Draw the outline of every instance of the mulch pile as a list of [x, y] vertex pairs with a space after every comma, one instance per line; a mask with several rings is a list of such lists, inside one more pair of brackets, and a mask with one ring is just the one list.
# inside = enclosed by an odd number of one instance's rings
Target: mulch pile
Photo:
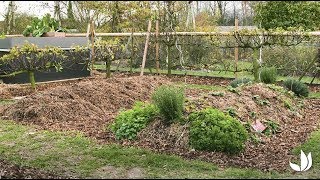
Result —
[[[186, 107], [193, 106], [193, 110], [200, 110], [206, 107], [213, 107], [225, 111], [230, 107], [235, 109], [239, 120], [243, 123], [251, 123], [258, 119], [262, 123], [266, 120], [272, 120], [280, 125], [279, 132], [268, 137], [268, 136], [256, 132], [251, 128], [252, 133], [257, 135], [260, 139], [261, 143], [256, 143], [252, 141], [248, 141], [244, 152], [233, 156], [217, 152], [194, 151], [188, 144], [188, 124], [184, 126], [177, 124], [166, 126], [158, 120], [153, 122], [146, 128], [139, 133], [137, 141], [123, 141], [122, 143], [128, 145], [135, 145], [161, 152], [166, 152], [193, 159], [198, 158], [209, 162], [213, 162], [221, 166], [234, 166], [250, 168], [256, 168], [265, 171], [275, 170], [280, 172], [288, 169], [290, 161], [298, 157], [293, 156], [291, 150], [295, 147], [306, 141], [312, 131], [316, 130], [319, 123], [320, 111], [320, 100], [306, 100], [300, 103], [292, 99], [292, 105], [295, 111], [292, 111], [285, 107], [281, 99], [285, 96], [266, 87], [262, 84], [255, 84], [255, 85], [243, 87], [240, 95], [228, 91], [224, 91], [224, 96], [216, 96], [209, 92], [202, 93], [198, 90], [187, 91], [188, 100]], [[258, 101], [252, 97], [259, 94], [260, 100], [267, 100], [271, 103], [268, 105], [260, 105]], [[255, 119], [250, 116], [251, 112], [256, 112]], [[303, 104], [304, 108], [298, 108], [299, 104]]]
[[153, 77], [145, 76], [143, 77], [118, 78], [104, 79], [98, 79], [76, 83], [70, 85], [60, 86], [30, 95], [9, 106], [3, 110], [4, 119], [5, 118], [13, 119], [28, 124], [35, 124], [44, 129], [51, 128], [58, 130], [78, 130], [86, 132], [89, 136], [101, 133], [105, 130], [104, 124], [111, 120], [121, 108], [129, 109], [137, 101], [145, 101], [149, 99], [152, 91], [157, 87], [168, 82], [160, 77]]
[[29, 167], [24, 167], [14, 164], [7, 162], [6, 160], [0, 159], [0, 179], [66, 179], [66, 177], [62, 177], [49, 172], [46, 172], [42, 170]]
[[[110, 131], [106, 131], [106, 126], [111, 123], [121, 108], [131, 108], [134, 102], [150, 100], [150, 96], [155, 88], [163, 84], [179, 81], [197, 84], [219, 84], [219, 81], [210, 79], [185, 77], [174, 77], [170, 80], [165, 77], [146, 76], [142, 77], [125, 77], [106, 79], [100, 78], [83, 80], [73, 83], [44, 88], [37, 93], [32, 93], [14, 104], [6, 106], [2, 113], [3, 117], [16, 120], [24, 124], [37, 124], [39, 129], [64, 130], [79, 130], [103, 143], [119, 143], [125, 145], [133, 145], [161, 152], [175, 154], [192, 159], [196, 158], [215, 163], [221, 166], [236, 166], [250, 168], [256, 168], [266, 171], [272, 170], [283, 171], [287, 169], [289, 161], [295, 158], [291, 152], [292, 148], [306, 141], [311, 132], [317, 128], [320, 115], [320, 100], [304, 100], [300, 102], [292, 99], [292, 106], [297, 109], [293, 111], [285, 107], [283, 101], [283, 95], [266, 87], [262, 83], [243, 87], [240, 94], [224, 91], [224, 96], [217, 96], [206, 90], [190, 89], [186, 92], [188, 99], [186, 106], [196, 111], [208, 106], [214, 107], [224, 111], [230, 107], [235, 109], [239, 120], [244, 123], [256, 120], [262, 121], [269, 119], [278, 122], [281, 128], [280, 132], [269, 137], [257, 134], [261, 139], [261, 143], [247, 142], [245, 150], [241, 154], [232, 156], [217, 152], [195, 151], [188, 146], [188, 124], [183, 126], [176, 124], [165, 126], [160, 120], [156, 120], [140, 132], [136, 141], [116, 141], [114, 136]], [[269, 103], [266, 105], [258, 104], [267, 99]], [[252, 112], [256, 113], [256, 118], [251, 118]], [[228, 80], [221, 84], [229, 84]], [[296, 108], [302, 104], [304, 108]]]

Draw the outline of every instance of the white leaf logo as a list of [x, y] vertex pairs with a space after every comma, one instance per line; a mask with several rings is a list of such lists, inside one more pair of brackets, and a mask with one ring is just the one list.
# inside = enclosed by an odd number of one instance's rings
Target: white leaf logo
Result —
[[295, 164], [294, 164], [290, 162], [290, 166], [293, 170], [298, 171], [306, 171], [310, 169], [312, 165], [312, 161], [311, 152], [310, 152], [307, 157], [304, 152], [301, 149], [301, 157], [300, 155], [301, 163], [301, 168], [299, 165]]

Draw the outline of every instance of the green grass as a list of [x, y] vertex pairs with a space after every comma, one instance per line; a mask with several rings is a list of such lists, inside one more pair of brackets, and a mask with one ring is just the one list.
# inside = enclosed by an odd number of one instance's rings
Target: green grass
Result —
[[308, 98], [311, 98], [320, 99], [320, 92], [310, 92]]
[[[310, 178], [319, 178], [320, 176], [320, 129], [312, 133], [307, 142], [295, 148], [294, 147], [293, 153], [299, 157], [300, 157], [300, 150], [302, 150], [307, 156], [310, 151], [311, 153], [313, 163], [311, 169], [302, 174], [300, 173], [298, 177], [303, 178], [305, 177]], [[294, 162], [296, 163], [300, 166], [300, 162]]]
[[72, 132], [63, 132], [35, 131], [32, 127], [19, 125], [11, 121], [1, 121], [0, 126], [0, 157], [8, 160], [17, 164], [35, 167], [54, 172], [59, 175], [66, 174], [81, 178], [91, 178], [95, 171], [99, 168], [106, 166], [113, 166], [120, 171], [127, 170], [134, 167], [143, 169], [146, 178], [275, 178], [283, 176], [275, 172], [264, 173], [260, 171], [252, 169], [242, 169], [229, 167], [222, 170], [212, 163], [203, 162], [198, 160], [186, 160], [177, 156], [160, 154], [141, 149], [130, 147], [121, 147], [118, 145], [99, 145], [93, 141], [83, 137], [80, 133]]
[[[219, 71], [213, 71], [207, 72], [203, 71], [181, 70], [172, 70], [172, 74], [179, 75], [189, 75], [196, 76], [215, 77], [230, 78], [234, 78], [236, 77], [234, 73], [233, 72]], [[249, 72], [245, 71], [237, 72], [237, 76], [243, 78], [249, 78], [253, 79], [253, 75]], [[310, 83], [313, 78], [314, 77], [312, 77], [304, 76], [301, 81], [305, 83]], [[97, 64], [93, 66], [96, 68], [94, 69], [105, 70], [105, 66], [103, 65]], [[129, 72], [131, 68], [126, 68], [122, 67], [118, 69], [118, 70], [122, 72]], [[144, 72], [156, 73], [155, 72], [157, 71], [153, 68], [152, 67], [150, 72], [150, 69], [146, 68]], [[277, 80], [278, 81], [282, 81], [288, 78], [289, 77], [279, 76], [278, 75]], [[315, 78], [313, 84], [320, 84], [320, 78]], [[140, 72], [142, 68], [133, 68], [133, 72]], [[160, 69], [160, 74], [167, 74], [167, 70]], [[248, 66], [247, 64], [243, 64], [239, 63], [239, 67], [240, 67], [244, 68]], [[112, 66], [110, 70], [115, 71], [116, 70], [116, 66]], [[292, 78], [297, 80], [300, 78], [298, 77], [292, 77]]]

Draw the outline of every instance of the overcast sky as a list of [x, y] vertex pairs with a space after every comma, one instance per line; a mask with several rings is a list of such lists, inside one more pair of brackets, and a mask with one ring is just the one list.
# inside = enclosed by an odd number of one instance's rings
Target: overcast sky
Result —
[[[17, 12], [22, 13], [24, 12], [29, 14], [31, 15], [35, 15], [39, 17], [40, 17], [46, 14], [46, 13], [50, 13], [53, 17], [53, 3], [54, 5], [53, 1], [15, 1], [17, 6]], [[9, 1], [0, 1], [0, 21], [2, 21], [4, 20], [4, 16], [7, 10], [8, 5]], [[49, 6], [52, 7], [52, 8], [50, 8], [43, 6], [44, 3], [48, 3]]]

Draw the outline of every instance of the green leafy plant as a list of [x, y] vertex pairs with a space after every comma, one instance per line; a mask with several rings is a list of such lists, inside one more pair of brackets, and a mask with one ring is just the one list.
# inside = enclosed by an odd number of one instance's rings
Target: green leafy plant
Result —
[[234, 108], [230, 107], [229, 107], [224, 111], [227, 113], [232, 117], [237, 117], [238, 116], [236, 110]]
[[233, 88], [235, 88], [243, 84], [248, 84], [246, 83], [252, 82], [252, 80], [247, 78], [240, 78], [242, 79], [237, 79], [233, 80], [230, 84]]
[[288, 109], [290, 109], [290, 111], [293, 107], [292, 108], [292, 104], [291, 100], [286, 98], [287, 99], [283, 99], [284, 106]]
[[249, 115], [252, 119], [256, 118], [257, 113], [253, 111], [254, 112], [250, 112]]
[[227, 89], [229, 92], [235, 93], [239, 95], [241, 94], [240, 89], [238, 88], [233, 88], [232, 86], [228, 86]]
[[44, 33], [51, 32], [66, 32], [66, 29], [60, 27], [59, 22], [53, 18], [52, 19], [50, 14], [46, 14], [42, 19], [37, 18], [37, 17], [33, 19], [31, 25], [28, 25], [23, 32], [24, 37], [25, 36], [29, 36], [31, 35], [34, 37], [41, 37]]
[[279, 123], [276, 122], [272, 120], [267, 119], [269, 120], [266, 120], [265, 122], [267, 126], [268, 127], [264, 130], [264, 134], [268, 135], [269, 136], [272, 134], [276, 134], [279, 130], [280, 126]]
[[223, 97], [224, 96], [224, 92], [212, 92], [211, 94], [212, 96], [216, 96]]
[[190, 141], [190, 145], [196, 149], [200, 150], [217, 151], [221, 151], [233, 154], [242, 151], [244, 148], [244, 144], [248, 138], [248, 134], [246, 130], [242, 124], [238, 120], [231, 117], [216, 109], [210, 108], [197, 112], [193, 113], [189, 116], [189, 121], [191, 122], [190, 129], [189, 137]]
[[284, 84], [285, 87], [289, 90], [293, 92], [298, 96], [302, 96], [307, 97], [309, 95], [309, 91], [308, 86], [301, 82], [293, 79], [288, 79], [286, 80], [285, 80], [283, 84]]
[[259, 95], [254, 95], [252, 98], [257, 104], [262, 105], [270, 105], [270, 102], [266, 99], [261, 99]]
[[127, 139], [131, 140], [136, 138], [138, 132], [139, 132], [148, 125], [148, 123], [152, 121], [155, 116], [159, 113], [157, 108], [152, 104], [146, 104], [142, 102], [136, 102], [132, 109], [124, 111], [121, 111], [115, 119], [114, 123], [111, 124], [109, 128], [111, 129], [111, 130], [115, 135], [118, 140], [123, 139]]
[[158, 87], [154, 93], [152, 95], [152, 99], [154, 103], [159, 109], [162, 116], [163, 116], [166, 123], [169, 124], [175, 120], [175, 119], [179, 119], [182, 117], [182, 113], [184, 108], [184, 103], [185, 99], [184, 90], [180, 88], [167, 85], [163, 85], [159, 87]]
[[262, 68], [260, 74], [260, 81], [267, 84], [274, 84], [276, 81], [277, 75], [277, 71], [275, 67], [264, 67], [266, 68]]

